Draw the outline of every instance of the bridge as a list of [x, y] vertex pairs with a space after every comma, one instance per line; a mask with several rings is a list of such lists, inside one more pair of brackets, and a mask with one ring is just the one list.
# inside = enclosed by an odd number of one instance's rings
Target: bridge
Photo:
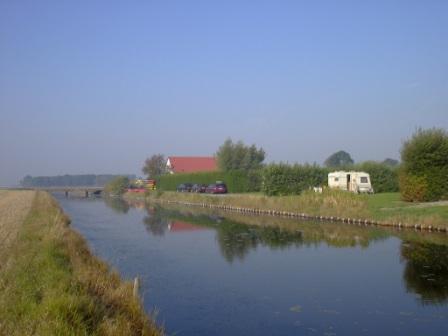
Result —
[[53, 187], [34, 187], [29, 189], [40, 190], [42, 190], [50, 192], [61, 192], [65, 193], [65, 196], [68, 197], [70, 192], [71, 193], [84, 194], [86, 198], [90, 196], [88, 195], [97, 195], [95, 196], [101, 195], [104, 189], [104, 187], [92, 186], [55, 186]]

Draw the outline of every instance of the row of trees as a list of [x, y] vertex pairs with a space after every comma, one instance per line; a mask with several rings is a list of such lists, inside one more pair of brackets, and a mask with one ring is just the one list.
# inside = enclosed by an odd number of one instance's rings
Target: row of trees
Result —
[[[40, 176], [34, 177], [29, 175], [24, 177], [19, 183], [24, 187], [44, 187], [67, 186], [103, 186], [120, 175], [113, 175], [105, 174], [101, 175], [87, 174], [82, 175], [70, 175], [48, 176]], [[126, 176], [131, 179], [136, 177], [133, 175]]]
[[[261, 189], [268, 194], [296, 194], [310, 187], [325, 184], [328, 172], [335, 169], [364, 171], [370, 174], [375, 192], [394, 192], [400, 189], [404, 200], [411, 201], [425, 201], [443, 199], [448, 199], [448, 136], [445, 130], [440, 129], [418, 130], [409, 140], [405, 142], [401, 151], [402, 164], [397, 160], [388, 158], [381, 162], [369, 161], [356, 164], [350, 154], [341, 150], [329, 156], [324, 163], [324, 167], [313, 165], [291, 165], [283, 163], [265, 165], [264, 162], [266, 154], [263, 148], [253, 145], [247, 146], [241, 141], [233, 142], [229, 137], [219, 148], [215, 155], [220, 171], [225, 172], [237, 171], [246, 173], [253, 180], [250, 184], [255, 192]], [[166, 160], [162, 154], [157, 154], [146, 160], [142, 171], [152, 178], [156, 178], [166, 173], [165, 168]]]

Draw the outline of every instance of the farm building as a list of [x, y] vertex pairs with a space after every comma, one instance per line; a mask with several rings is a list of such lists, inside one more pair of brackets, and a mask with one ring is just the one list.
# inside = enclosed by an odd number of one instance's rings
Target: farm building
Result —
[[172, 174], [177, 173], [183, 173], [204, 172], [217, 171], [218, 169], [216, 159], [213, 157], [187, 157], [173, 156], [169, 156], [166, 164], [168, 172]]

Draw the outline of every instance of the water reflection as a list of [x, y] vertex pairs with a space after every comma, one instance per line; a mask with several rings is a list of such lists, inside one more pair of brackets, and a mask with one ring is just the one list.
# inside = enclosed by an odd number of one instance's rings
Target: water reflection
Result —
[[168, 230], [168, 226], [170, 221], [165, 217], [163, 215], [161, 211], [156, 211], [156, 209], [151, 207], [146, 207], [147, 214], [148, 215], [144, 217], [143, 222], [147, 231], [152, 234], [156, 236], [164, 236], [166, 231]]
[[105, 204], [116, 212], [119, 213], [124, 213], [124, 214], [128, 213], [128, 212], [130, 208], [130, 204], [122, 199], [117, 197], [103, 197]]
[[407, 290], [420, 295], [420, 300], [422, 304], [432, 304], [436, 303], [440, 304], [448, 302], [448, 247], [445, 245], [438, 245], [425, 242], [406, 241], [401, 244], [401, 254], [402, 260], [406, 263], [403, 277], [406, 284]]
[[[137, 276], [141, 278], [143, 298], [146, 309], [151, 312], [156, 306], [160, 312], [159, 321], [167, 326], [167, 333], [187, 335], [363, 335], [445, 335], [448, 318], [448, 235], [338, 223], [309, 221], [265, 216], [253, 216], [196, 207], [166, 206], [162, 208], [150, 205], [141, 210], [130, 209], [121, 202], [109, 203], [113, 211], [97, 200], [61, 198], [61, 204], [72, 219], [72, 226], [83, 234], [97, 254], [110, 262], [126, 278], [132, 279]], [[134, 202], [128, 206], [143, 208], [144, 202]]]
[[219, 212], [175, 206], [166, 207], [154, 206], [148, 206], [141, 202], [126, 202], [120, 199], [105, 199], [107, 205], [117, 212], [125, 213], [129, 211], [130, 206], [145, 209], [146, 215], [143, 219], [144, 226], [150, 235], [163, 236], [168, 233], [185, 232], [212, 229], [216, 231], [216, 239], [222, 256], [227, 262], [231, 263], [237, 260], [243, 261], [250, 252], [261, 246], [266, 246], [272, 249], [282, 249], [293, 247], [316, 245], [324, 243], [332, 247], [352, 247], [359, 246], [365, 248], [373, 241], [378, 241], [394, 235], [399, 237], [404, 241], [401, 245], [401, 258], [405, 265], [403, 277], [408, 291], [419, 295], [419, 299], [422, 304], [448, 304], [448, 247], [446, 239], [441, 235], [422, 234], [410, 231], [398, 232], [381, 228], [363, 227], [333, 223], [297, 222], [289, 219], [255, 216], [251, 217], [233, 213], [225, 213], [226, 218]]

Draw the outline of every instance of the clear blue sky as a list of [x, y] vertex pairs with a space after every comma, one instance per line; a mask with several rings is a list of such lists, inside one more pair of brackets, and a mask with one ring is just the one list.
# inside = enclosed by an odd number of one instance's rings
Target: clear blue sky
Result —
[[0, 4], [0, 185], [16, 184], [23, 175], [51, 175], [69, 173], [139, 173], [145, 158], [156, 153], [168, 155], [212, 155], [227, 137], [264, 147], [268, 161], [311, 162], [321, 163], [332, 153], [341, 149], [348, 151], [356, 161], [398, 158], [402, 141], [410, 136], [418, 126], [448, 128], [448, 1], [227, 1], [38, 1], [2, 0]]

